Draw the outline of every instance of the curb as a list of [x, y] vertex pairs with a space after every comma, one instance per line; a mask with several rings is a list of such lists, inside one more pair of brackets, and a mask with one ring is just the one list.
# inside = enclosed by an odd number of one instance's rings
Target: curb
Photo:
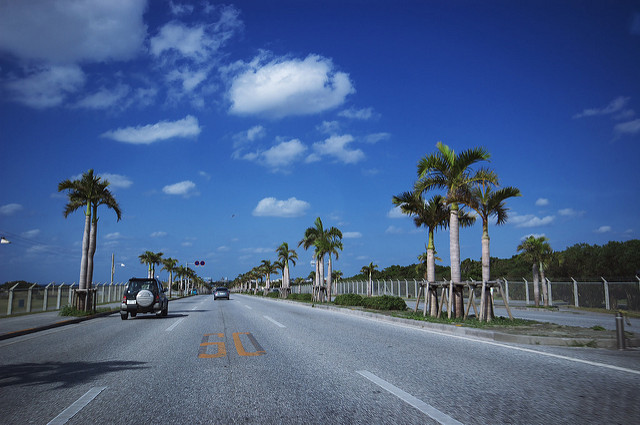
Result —
[[93, 315], [64, 320], [47, 325], [15, 331], [10, 332], [0, 335], [0, 341], [12, 338], [55, 328], [78, 323], [100, 317], [111, 315], [116, 313], [120, 310], [114, 310], [106, 312], [98, 313]]
[[[411, 327], [430, 330], [452, 335], [472, 337], [499, 342], [529, 345], [560, 346], [567, 347], [586, 347], [612, 349], [617, 349], [617, 340], [613, 338], [586, 338], [554, 337], [512, 334], [495, 331], [444, 324], [425, 322], [389, 316], [371, 312], [354, 309], [347, 307], [341, 308], [329, 305], [319, 304], [310, 304], [278, 299], [264, 298], [274, 301], [293, 303], [314, 308], [318, 308], [335, 312], [363, 317], [383, 322], [399, 324]], [[640, 347], [640, 338], [626, 338], [626, 348]]]

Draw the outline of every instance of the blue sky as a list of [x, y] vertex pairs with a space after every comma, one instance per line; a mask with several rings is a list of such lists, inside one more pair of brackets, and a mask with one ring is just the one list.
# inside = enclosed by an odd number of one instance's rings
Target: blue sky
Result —
[[[193, 267], [201, 277], [231, 279], [266, 260], [276, 260], [275, 248], [285, 241], [294, 248], [317, 217], [343, 231], [344, 249], [334, 267], [350, 277], [371, 261], [382, 267], [412, 264], [425, 247], [426, 232], [392, 209], [391, 197], [413, 187], [418, 159], [433, 152], [439, 140], [458, 151], [482, 145], [493, 155], [488, 165], [497, 172], [504, 186], [517, 186], [524, 196], [508, 201], [509, 223], [490, 227], [492, 257], [510, 258], [524, 236], [545, 234], [556, 251], [581, 242], [597, 244], [638, 238], [640, 200], [640, 3], [636, 1], [332, 1], [214, 2], [78, 0], [35, 1], [1, 0], [0, 9], [0, 234], [13, 243], [0, 246], [0, 282], [21, 279], [42, 283], [78, 281], [83, 219], [81, 211], [64, 218], [65, 195], [57, 193], [57, 183], [91, 169], [108, 180], [124, 214], [120, 223], [112, 211], [100, 210], [94, 281], [108, 281], [112, 252], [117, 262], [116, 281], [146, 274], [137, 257], [146, 250], [161, 252]], [[481, 258], [481, 225], [461, 230], [461, 258]], [[311, 254], [298, 247], [299, 260], [291, 275], [306, 277], [312, 269]], [[448, 232], [436, 234], [436, 249], [446, 266], [449, 256]]]

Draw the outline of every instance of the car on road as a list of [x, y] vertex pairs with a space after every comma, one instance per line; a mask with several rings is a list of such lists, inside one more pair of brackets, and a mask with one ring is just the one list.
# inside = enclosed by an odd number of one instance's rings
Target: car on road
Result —
[[216, 288], [213, 295], [214, 295], [214, 300], [216, 300], [219, 298], [226, 298], [228, 301], [230, 296], [229, 290], [225, 287], [220, 287]]
[[127, 320], [128, 316], [135, 317], [139, 313], [155, 313], [162, 316], [167, 316], [168, 312], [168, 304], [169, 300], [165, 294], [166, 290], [157, 278], [130, 278], [125, 288], [120, 311], [122, 320]]

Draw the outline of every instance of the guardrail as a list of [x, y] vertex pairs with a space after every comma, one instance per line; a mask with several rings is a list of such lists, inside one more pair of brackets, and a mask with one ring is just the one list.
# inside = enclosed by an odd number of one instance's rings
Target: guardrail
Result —
[[[599, 281], [593, 281], [579, 282], [574, 279], [570, 281], [552, 281], [547, 278], [545, 284], [549, 297], [549, 305], [557, 304], [572, 305], [576, 307], [589, 307], [610, 309], [622, 309], [640, 311], [640, 277], [636, 276], [636, 282], [610, 282], [603, 278]], [[397, 280], [373, 280], [373, 296], [386, 295], [392, 295], [404, 298], [415, 298], [421, 285], [427, 281], [401, 279]], [[520, 281], [504, 279], [500, 279], [503, 283], [507, 301], [523, 301], [527, 305], [534, 304], [533, 296], [534, 292], [533, 283], [524, 278]], [[366, 295], [367, 287], [367, 281], [342, 281], [334, 282], [333, 295], [351, 293]], [[291, 285], [291, 293], [312, 293], [313, 285], [309, 283], [300, 285]], [[542, 287], [540, 282], [540, 302], [542, 305]], [[461, 283], [479, 283], [471, 281]], [[465, 297], [469, 294], [465, 288]], [[445, 279], [442, 283], [448, 283]]]
[[[41, 311], [52, 311], [61, 309], [64, 305], [72, 305], [73, 291], [79, 289], [76, 283], [69, 284], [52, 282], [45, 286], [34, 284], [27, 289], [18, 289], [17, 284], [8, 290], [0, 292], [0, 316], [34, 312]], [[122, 297], [126, 282], [120, 283], [97, 283], [92, 286], [96, 291], [96, 299], [98, 304], [102, 304], [119, 301]]]

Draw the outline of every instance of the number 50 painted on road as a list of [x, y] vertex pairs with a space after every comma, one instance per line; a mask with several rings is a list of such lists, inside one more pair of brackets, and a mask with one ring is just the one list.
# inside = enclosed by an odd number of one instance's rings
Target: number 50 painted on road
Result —
[[[267, 353], [265, 351], [260, 345], [250, 332], [237, 332], [232, 334], [236, 350], [240, 356], [259, 356]], [[224, 333], [212, 333], [204, 335], [198, 351], [198, 358], [218, 358], [226, 356], [226, 347], [224, 342], [220, 341], [209, 341], [209, 337], [216, 336], [219, 338], [224, 338]], [[246, 335], [249, 340], [254, 346], [256, 351], [251, 352], [247, 352], [244, 347], [240, 338], [240, 335]], [[209, 354], [206, 348], [210, 346], [217, 346], [217, 352], [214, 354]]]

